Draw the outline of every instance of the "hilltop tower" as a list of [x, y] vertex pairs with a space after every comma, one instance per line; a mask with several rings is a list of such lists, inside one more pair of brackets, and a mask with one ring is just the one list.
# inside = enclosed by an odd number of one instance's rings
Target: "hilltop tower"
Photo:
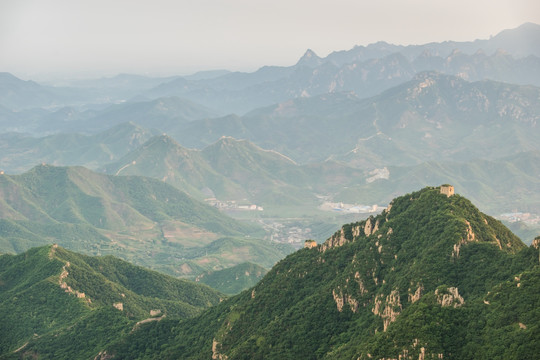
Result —
[[317, 242], [313, 240], [306, 240], [304, 244], [304, 248], [309, 248], [309, 249], [313, 248], [317, 246]]
[[448, 184], [443, 184], [445, 185], [441, 185], [440, 190], [441, 194], [445, 194], [448, 198], [449, 197], [453, 195], [454, 195], [454, 188], [453, 186]]

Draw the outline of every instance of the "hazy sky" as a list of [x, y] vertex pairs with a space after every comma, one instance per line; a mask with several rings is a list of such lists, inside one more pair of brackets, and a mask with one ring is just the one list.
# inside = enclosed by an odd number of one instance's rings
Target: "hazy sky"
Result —
[[264, 65], [293, 65], [308, 47], [312, 49], [320, 56], [325, 56], [332, 51], [349, 49], [356, 45], [364, 45], [381, 40], [397, 44], [422, 44], [427, 42], [448, 40], [465, 41], [488, 38], [504, 29], [514, 28], [525, 22], [540, 23], [540, 0], [534, 0], [236, 0], [0, 0], [0, 71], [8, 71], [24, 78], [50, 73], [61, 74], [111, 75], [120, 72], [158, 74], [187, 74], [198, 70], [219, 69], [250, 71]]

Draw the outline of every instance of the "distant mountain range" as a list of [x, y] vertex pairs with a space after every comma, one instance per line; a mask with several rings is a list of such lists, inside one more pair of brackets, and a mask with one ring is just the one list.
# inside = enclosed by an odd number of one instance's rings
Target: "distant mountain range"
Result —
[[[433, 160], [454, 160], [463, 161], [474, 158], [495, 159], [520, 152], [539, 149], [536, 139], [540, 135], [536, 125], [540, 117], [540, 87], [513, 85], [489, 80], [469, 82], [457, 77], [431, 72], [417, 74], [413, 79], [371, 98], [362, 99], [352, 93], [331, 93], [313, 97], [296, 99], [252, 111], [241, 117], [234, 115], [215, 118], [209, 110], [177, 98], [161, 99], [153, 101], [120, 105], [96, 112], [84, 120], [60, 121], [61, 125], [54, 121], [38, 124], [33, 119], [27, 130], [52, 126], [58, 130], [87, 132], [93, 130], [105, 132], [108, 127], [133, 119], [138, 125], [166, 133], [186, 147], [204, 148], [224, 136], [250, 140], [263, 148], [276, 150], [300, 163], [318, 162], [331, 158], [362, 168], [390, 165], [411, 165]], [[6, 153], [13, 152], [15, 157], [21, 156], [20, 145], [9, 135]], [[5, 125], [5, 129], [22, 130], [26, 127], [8, 117], [6, 121], [18, 126]], [[119, 152], [111, 156], [117, 159], [123, 154]], [[131, 141], [126, 133], [124, 141]], [[8, 165], [13, 157], [8, 154]], [[55, 154], [44, 158], [54, 159]]]
[[18, 133], [8, 133], [0, 134], [0, 146], [3, 150], [0, 156], [1, 170], [10, 173], [22, 173], [41, 163], [56, 165], [80, 165], [92, 169], [96, 169], [104, 164], [114, 161], [140, 146], [152, 137], [158, 135], [159, 131], [146, 129], [130, 122], [126, 122], [94, 135], [85, 135], [77, 133], [60, 133], [38, 138]]
[[242, 117], [230, 116], [187, 123], [182, 132], [170, 134], [181, 143], [189, 147], [202, 147], [214, 142], [223, 135], [247, 139], [264, 148], [274, 149], [301, 163], [325, 160], [330, 157], [361, 168], [385, 165], [414, 164], [429, 160], [465, 160], [475, 158], [494, 158], [539, 148], [536, 139], [540, 135], [536, 125], [540, 117], [540, 87], [512, 85], [493, 81], [469, 82], [457, 77], [431, 72], [417, 74], [414, 79], [368, 99], [361, 99], [352, 93], [336, 93], [307, 98], [299, 98], [268, 107], [255, 110]]
[[[388, 167], [385, 178], [373, 179], [367, 178], [363, 181], [342, 189], [335, 195], [334, 199], [342, 201], [353, 198], [362, 198], [367, 204], [379, 201], [386, 203], [399, 194], [397, 189], [403, 193], [434, 183], [450, 182], [464, 195], [476, 203], [482, 210], [491, 214], [498, 215], [504, 212], [512, 212], [518, 209], [525, 212], [540, 213], [540, 199], [536, 195], [540, 190], [540, 152], [535, 151], [521, 153], [492, 161], [484, 160], [475, 160], [467, 162], [460, 162], [432, 161], [409, 167], [402, 166]], [[521, 239], [530, 244], [534, 236]]]
[[109, 78], [64, 83], [60, 86], [42, 86], [34, 82], [22, 81], [7, 73], [0, 75], [0, 105], [11, 110], [18, 110], [39, 107], [58, 108], [68, 105], [87, 107], [130, 99], [149, 100], [164, 97], [178, 96], [201, 104], [223, 115], [229, 113], [243, 114], [253, 109], [284, 101], [291, 98], [320, 95], [328, 92], [353, 91], [360, 97], [369, 97], [409, 80], [417, 73], [423, 71], [436, 71], [474, 81], [489, 79], [499, 81], [540, 86], [540, 25], [528, 23], [514, 29], [506, 30], [487, 40], [477, 40], [470, 42], [447, 42], [405, 46], [380, 42], [366, 46], [357, 46], [350, 50], [334, 52], [322, 59], [310, 50], [294, 65], [289, 67], [266, 66], [253, 73], [246, 73], [218, 71], [183, 77], [155, 78], [124, 74]]
[[404, 192], [436, 182], [450, 182], [456, 185], [464, 195], [468, 196], [481, 206], [483, 210], [498, 213], [511, 211], [516, 208], [535, 213], [540, 212], [540, 200], [536, 195], [540, 190], [539, 151], [524, 152], [494, 160], [477, 160], [465, 162], [449, 161], [431, 161], [411, 166], [391, 166], [370, 170], [359, 170], [334, 161], [299, 165], [277, 153], [262, 149], [245, 140], [239, 141], [232, 138], [223, 138], [203, 150], [192, 150], [184, 148], [167, 136], [159, 136], [152, 139], [117, 162], [107, 166], [105, 170], [109, 174], [150, 176], [166, 182], [200, 199], [214, 196], [221, 200], [246, 199], [252, 203], [263, 205], [268, 210], [277, 205], [295, 206], [299, 204], [315, 207], [321, 202], [316, 196], [323, 193], [338, 202], [350, 202], [352, 198], [365, 204], [386, 204], [400, 192]]
[[502, 49], [512, 54], [518, 58], [524, 58], [531, 55], [540, 57], [540, 46], [537, 41], [540, 36], [540, 24], [526, 23], [514, 29], [504, 30], [489, 39], [469, 41], [465, 42], [447, 41], [436, 43], [435, 42], [421, 45], [410, 45], [406, 46], [390, 44], [386, 42], [382, 41], [365, 46], [355, 46], [353, 49], [333, 52], [324, 58], [320, 58], [312, 51], [309, 49], [299, 63], [306, 66], [315, 67], [325, 62], [329, 62], [337, 66], [341, 66], [346, 64], [373, 59], [380, 58], [396, 53], [401, 53], [410, 60], [414, 59], [426, 53], [430, 53], [436, 56], [446, 57], [457, 49], [459, 49], [466, 54], [472, 55], [480, 51], [490, 55]]
[[[123, 124], [112, 131], [89, 137], [71, 135], [71, 139], [61, 134], [41, 139], [39, 147], [32, 149], [34, 141], [23, 137], [5, 136], [5, 144], [20, 144], [5, 152], [3, 163], [8, 163], [11, 157], [14, 164], [26, 159], [26, 167], [32, 166], [36, 155], [49, 153], [48, 157], [36, 158], [45, 162], [55, 159], [62, 165], [66, 163], [83, 163], [94, 167], [112, 160], [112, 155], [130, 152], [115, 162], [105, 166], [102, 170], [111, 175], [129, 175], [148, 176], [166, 182], [200, 200], [214, 197], [221, 201], [242, 201], [246, 204], [256, 204], [265, 208], [265, 214], [275, 214], [284, 207], [297, 207], [301, 213], [306, 209], [315, 210], [321, 203], [319, 196], [323, 195], [336, 202], [386, 205], [397, 194], [436, 182], [452, 182], [465, 195], [475, 201], [483, 210], [496, 215], [517, 210], [539, 214], [540, 172], [538, 150], [519, 153], [491, 160], [446, 160], [442, 157], [415, 165], [407, 166], [383, 166], [376, 168], [376, 163], [368, 163], [365, 170], [353, 168], [341, 162], [331, 161], [301, 165], [278, 153], [263, 149], [246, 140], [237, 140], [225, 137], [202, 150], [184, 148], [170, 137], [164, 135], [156, 136], [141, 144], [150, 134], [132, 124]], [[522, 239], [530, 243], [534, 236]]]
[[132, 102], [110, 105], [103, 109], [79, 110], [74, 107], [65, 107], [52, 112], [48, 112], [44, 110], [28, 110], [20, 112], [5, 111], [4, 117], [0, 118], [0, 122], [5, 132], [29, 133], [38, 135], [64, 133], [76, 133], [93, 134], [105, 131], [117, 125], [128, 122], [132, 122], [150, 129], [159, 129], [166, 131], [177, 132], [182, 125], [190, 121], [216, 117], [217, 113], [193, 102], [175, 97], [146, 101]]
[[[502, 50], [490, 55], [480, 51], [470, 56], [457, 50], [444, 57], [432, 54], [427, 50], [416, 58], [411, 60], [401, 53], [392, 53], [380, 58], [374, 58], [338, 66], [333, 63], [322, 60], [316, 67], [304, 66], [305, 60], [290, 68], [264, 68], [250, 75], [238, 74], [238, 82], [247, 77], [254, 77], [253, 82], [245, 81], [245, 88], [221, 88], [217, 78], [203, 82], [192, 83], [184, 79], [177, 79], [146, 92], [145, 96], [153, 98], [168, 96], [178, 96], [192, 100], [214, 109], [232, 113], [243, 114], [255, 108], [285, 101], [292, 98], [309, 97], [330, 93], [349, 91], [361, 98], [373, 96], [402, 83], [410, 80], [420, 71], [435, 71], [473, 81], [488, 79], [519, 84], [540, 86], [540, 57], [515, 58]], [[270, 79], [257, 73], [262, 72], [274, 72]], [[232, 74], [225, 79], [218, 79], [236, 84]]]

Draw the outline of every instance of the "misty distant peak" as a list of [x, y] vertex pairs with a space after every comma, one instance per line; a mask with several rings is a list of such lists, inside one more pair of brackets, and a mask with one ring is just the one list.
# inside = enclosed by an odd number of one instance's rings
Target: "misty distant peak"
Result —
[[305, 53], [303, 57], [303, 58], [307, 58], [308, 59], [314, 57], [318, 57], [315, 52], [311, 49], [308, 49]]
[[304, 66], [312, 68], [320, 66], [323, 62], [323, 61], [313, 50], [309, 49], [308, 49], [300, 59], [297, 63], [296, 66]]

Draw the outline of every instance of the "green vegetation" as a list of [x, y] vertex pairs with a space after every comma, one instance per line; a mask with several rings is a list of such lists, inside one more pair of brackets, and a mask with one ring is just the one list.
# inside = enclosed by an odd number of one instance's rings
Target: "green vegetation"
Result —
[[[81, 167], [58, 167], [41, 165], [24, 174], [16, 176], [0, 175], [0, 252], [19, 253], [36, 246], [55, 243], [72, 250], [92, 255], [114, 255], [134, 263], [166, 272], [172, 275], [193, 277], [205, 271], [221, 269], [247, 261], [251, 261], [265, 267], [270, 267], [290, 251], [277, 248], [257, 238], [265, 233], [259, 227], [234, 220], [215, 209], [158, 180], [134, 176], [110, 176], [96, 173]], [[211, 265], [190, 266], [194, 271], [185, 272], [182, 268], [183, 264], [190, 261], [203, 261], [206, 249], [212, 256]], [[221, 255], [218, 250], [204, 248], [226, 236], [231, 239]], [[247, 253], [239, 251], [246, 258], [225, 256], [225, 253], [234, 253], [235, 249], [248, 248]]]
[[423, 351], [424, 356], [462, 359], [489, 358], [534, 358], [538, 352], [538, 303], [540, 287], [538, 281], [538, 250], [525, 245], [498, 221], [482, 213], [466, 199], [458, 195], [448, 197], [440, 193], [438, 188], [426, 188], [395, 199], [390, 209], [365, 221], [346, 225], [325, 243], [313, 249], [302, 249], [282, 260], [254, 287], [212, 308], [195, 318], [179, 322], [165, 321], [144, 327], [109, 347], [108, 353], [119, 359], [144, 358], [167, 359], [171, 358], [206, 359], [222, 355], [232, 359], [285, 359], [308, 358], [318, 359], [397, 358], [399, 354], [418, 358]]
[[19, 358], [34, 354], [48, 358], [62, 359], [75, 358], [91, 358], [117, 337], [128, 334], [138, 321], [153, 317], [184, 318], [196, 315], [204, 308], [218, 304], [225, 296], [206, 286], [174, 278], [130, 264], [112, 257], [91, 257], [75, 253], [54, 245], [32, 249], [20, 255], [0, 255], [0, 315], [2, 319], [0, 326], [0, 353], [2, 358]]
[[[10, 334], [2, 339], [2, 358], [11, 359], [39, 356], [43, 358], [92, 358], [100, 352], [116, 359], [203, 359], [225, 357], [232, 359], [337, 359], [404, 358], [507, 359], [535, 358], [539, 350], [540, 271], [538, 245], [527, 247], [500, 222], [482, 213], [468, 200], [458, 195], [447, 197], [437, 188], [430, 187], [394, 199], [389, 209], [364, 221], [345, 225], [323, 244], [311, 249], [302, 249], [281, 260], [252, 288], [222, 302], [223, 296], [207, 287], [181, 281], [131, 265], [113, 257], [94, 258], [53, 247], [37, 248], [16, 256], [0, 256], [0, 314], [4, 320], [0, 332]], [[247, 264], [225, 271], [206, 274], [199, 279], [230, 290], [242, 282], [242, 272], [256, 272], [259, 268]], [[207, 250], [228, 247], [234, 240], [225, 238], [207, 246]], [[160, 318], [164, 313], [166, 318], [136, 325], [137, 321], [147, 318]], [[238, 283], [230, 282], [228, 271], [238, 277]]]

